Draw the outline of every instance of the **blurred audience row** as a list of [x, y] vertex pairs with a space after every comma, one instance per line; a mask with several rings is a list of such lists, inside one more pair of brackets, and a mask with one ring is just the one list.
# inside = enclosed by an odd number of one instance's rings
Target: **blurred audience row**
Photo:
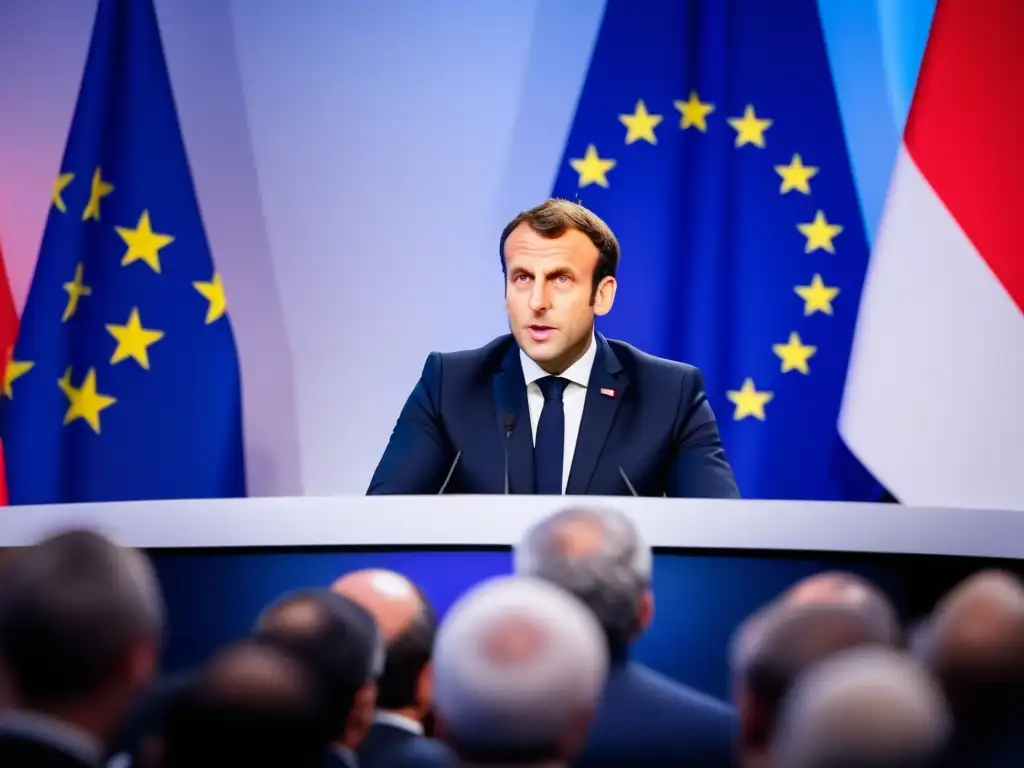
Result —
[[535, 525], [515, 550], [514, 575], [485, 581], [460, 598], [439, 623], [425, 595], [401, 574], [376, 569], [345, 574], [331, 585], [286, 594], [264, 609], [249, 636], [219, 650], [199, 668], [169, 678], [158, 674], [164, 617], [160, 589], [146, 556], [89, 531], [66, 531], [19, 551], [0, 577], [0, 767], [5, 768], [201, 768], [226, 765], [337, 768], [496, 766], [742, 766], [746, 768], [922, 768], [926, 766], [995, 768], [1024, 765], [1024, 586], [1012, 575], [995, 571], [976, 574], [944, 598], [927, 621], [906, 638], [888, 598], [868, 582], [841, 572], [823, 573], [800, 582], [749, 618], [737, 631], [730, 653], [734, 702], [713, 700], [630, 659], [630, 647], [655, 616], [651, 551], [628, 518], [610, 509], [573, 506]]

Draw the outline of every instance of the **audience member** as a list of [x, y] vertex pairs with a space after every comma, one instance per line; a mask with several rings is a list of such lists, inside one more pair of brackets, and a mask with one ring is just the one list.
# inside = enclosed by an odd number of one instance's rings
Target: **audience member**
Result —
[[549, 517], [529, 530], [515, 552], [516, 573], [541, 578], [562, 587], [588, 606], [603, 628], [612, 664], [595, 725], [578, 765], [618, 764], [627, 759], [630, 765], [685, 764], [711, 766], [732, 764], [737, 718], [730, 707], [671, 680], [628, 658], [630, 645], [648, 626], [654, 614], [654, 598], [651, 586], [652, 553], [628, 518], [615, 510], [589, 507], [572, 507]]
[[951, 733], [951, 721], [946, 703], [938, 686], [917, 662], [895, 650], [877, 646], [852, 649], [835, 655], [810, 669], [797, 680], [781, 711], [777, 732], [771, 746], [772, 765], [782, 768], [922, 768], [936, 764]]
[[140, 690], [152, 683], [157, 665], [164, 609], [157, 581], [144, 554], [123, 548], [95, 533], [77, 530], [58, 534], [20, 552], [7, 567], [0, 596], [0, 654], [4, 659], [15, 708], [0, 714], [0, 764], [3, 768], [100, 765], [110, 739]]
[[469, 591], [451, 609], [439, 628], [434, 651], [434, 690], [438, 732], [465, 764], [479, 765], [561, 766], [572, 760], [584, 745], [607, 673], [608, 655], [601, 629], [590, 612], [573, 597], [549, 583], [525, 577], [506, 577], [488, 580]]
[[233, 765], [291, 768], [321, 768], [329, 742], [328, 735], [322, 725], [323, 700], [327, 692], [318, 671], [301, 657], [275, 645], [248, 639], [220, 651], [170, 700], [163, 727], [162, 749], [157, 768], [222, 768]]
[[894, 635], [894, 643], [898, 645], [902, 644], [902, 635], [898, 615], [888, 596], [876, 586], [864, 578], [848, 572], [838, 571], [827, 571], [810, 576], [791, 586], [780, 598], [781, 602], [794, 606], [823, 603], [848, 605], [857, 608], [880, 625], [888, 625]]
[[931, 619], [923, 628], [916, 651], [937, 677], [944, 689], [953, 712], [957, 732], [949, 763], [989, 768], [1024, 765], [1024, 586], [1014, 575], [986, 570], [967, 579], [940, 601]]
[[738, 632], [731, 659], [734, 689], [740, 718], [739, 751], [741, 764], [747, 768], [754, 768], [770, 764], [768, 752], [782, 702], [801, 673], [838, 652], [865, 645], [893, 647], [897, 636], [895, 627], [882, 615], [869, 609], [861, 602], [840, 603], [814, 602], [790, 604], [779, 600], [752, 617]]
[[423, 593], [407, 578], [395, 572], [383, 570], [362, 570], [345, 575], [334, 583], [331, 590], [356, 602], [373, 616], [381, 632], [386, 648], [386, 661], [378, 686], [377, 708], [373, 726], [358, 751], [360, 768], [424, 768], [453, 765], [454, 757], [442, 743], [425, 736], [424, 722], [431, 712], [432, 688], [430, 664], [437, 627], [434, 611]]
[[384, 647], [379, 630], [370, 614], [353, 601], [324, 589], [298, 591], [284, 596], [269, 606], [259, 617], [253, 636], [291, 651], [306, 660], [322, 679], [329, 694], [323, 703], [322, 726], [332, 744], [327, 765], [341, 768], [356, 768], [355, 752], [371, 728], [377, 697], [377, 681], [384, 667]]

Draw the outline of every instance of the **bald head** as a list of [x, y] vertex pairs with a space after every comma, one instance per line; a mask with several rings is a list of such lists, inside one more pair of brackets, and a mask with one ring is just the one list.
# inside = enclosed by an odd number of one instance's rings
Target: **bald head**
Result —
[[827, 659], [801, 676], [783, 707], [777, 732], [772, 745], [773, 763], [789, 768], [815, 768], [923, 765], [941, 753], [951, 734], [951, 720], [939, 687], [917, 663], [893, 649], [875, 647], [850, 650]]
[[887, 596], [869, 581], [851, 573], [836, 571], [831, 571], [813, 575], [796, 583], [782, 595], [781, 600], [789, 605], [796, 606], [819, 604], [839, 604], [851, 606], [871, 615], [879, 622], [885, 622], [898, 629], [899, 624], [895, 609]]
[[607, 651], [601, 629], [592, 614], [574, 598], [551, 584], [532, 578], [506, 577], [489, 580], [470, 591], [453, 606], [439, 630], [435, 651], [435, 703], [444, 736], [464, 760], [483, 763], [504, 759], [535, 760], [570, 759], [581, 746], [604, 684], [607, 668]]
[[579, 506], [563, 510], [531, 527], [514, 551], [516, 574], [544, 579], [571, 593], [591, 609], [604, 630], [611, 653], [616, 656], [622, 655], [630, 643], [646, 626], [653, 610], [653, 599], [651, 593], [652, 553], [629, 518], [620, 512], [608, 508]]
[[1020, 710], [1024, 690], [1024, 587], [1014, 575], [997, 571], [984, 571], [965, 580], [941, 601], [922, 633], [922, 640], [917, 649], [921, 657], [940, 679], [957, 713], [958, 720], [986, 721], [995, 727], [1003, 715]]
[[378, 569], [367, 569], [346, 574], [334, 582], [330, 590], [357, 603], [372, 615], [381, 631], [386, 648], [386, 658], [383, 673], [378, 681], [378, 709], [400, 712], [416, 719], [423, 719], [429, 710], [431, 694], [429, 668], [437, 627], [434, 611], [423, 593], [406, 577], [393, 571]]

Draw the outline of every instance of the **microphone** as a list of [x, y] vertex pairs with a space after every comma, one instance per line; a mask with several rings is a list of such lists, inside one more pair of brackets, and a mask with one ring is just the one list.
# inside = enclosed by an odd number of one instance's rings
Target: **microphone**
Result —
[[515, 413], [509, 413], [504, 416], [503, 444], [504, 452], [504, 494], [509, 495], [509, 469], [508, 464], [509, 460], [508, 441], [510, 440], [517, 418]]
[[621, 466], [618, 466], [618, 471], [627, 488], [633, 497], [638, 497], [638, 495], [630, 481]]
[[449, 482], [460, 459], [462, 451], [461, 450], [457, 452], [447, 475], [437, 494], [439, 495], [443, 494]]

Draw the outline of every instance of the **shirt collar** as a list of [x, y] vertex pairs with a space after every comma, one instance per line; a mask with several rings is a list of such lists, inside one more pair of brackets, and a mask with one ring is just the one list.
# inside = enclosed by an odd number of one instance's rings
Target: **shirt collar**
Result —
[[[559, 376], [584, 388], [588, 386], [597, 351], [596, 339], [592, 333], [590, 344], [584, 355]], [[551, 375], [542, 368], [520, 348], [520, 358], [526, 385], [533, 383], [542, 378]]]
[[0, 732], [21, 737], [49, 745], [83, 761], [92, 764], [99, 764], [102, 757], [102, 745], [96, 737], [70, 724], [40, 713], [15, 710], [0, 713]]
[[352, 768], [358, 768], [358, 761], [355, 752], [347, 747], [337, 744], [332, 744], [331, 749], [340, 759], [344, 765], [349, 766]]
[[374, 716], [374, 724], [389, 726], [412, 733], [416, 735], [423, 736], [425, 732], [422, 724], [410, 718], [396, 712], [377, 710]]

